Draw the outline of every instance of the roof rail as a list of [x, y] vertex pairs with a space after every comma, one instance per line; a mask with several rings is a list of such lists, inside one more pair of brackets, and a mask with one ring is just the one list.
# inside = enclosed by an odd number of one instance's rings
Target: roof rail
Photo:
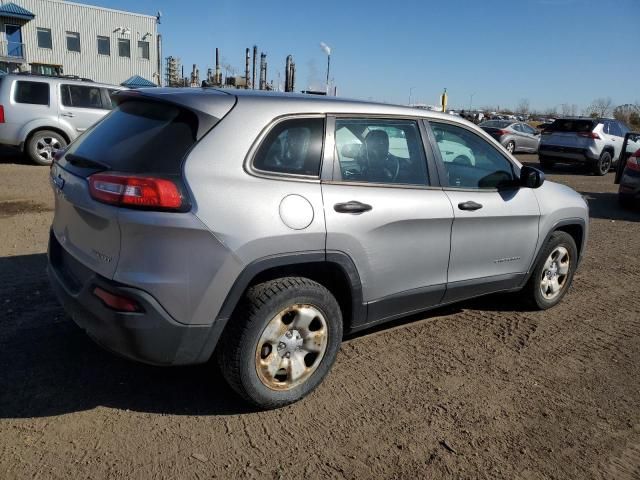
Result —
[[75, 75], [53, 75], [37, 73], [29, 72], [17, 72], [16, 75], [31, 76], [38, 77], [55, 78], [73, 80], [81, 81], [86, 82], [94, 82], [94, 80], [87, 78], [82, 77]]

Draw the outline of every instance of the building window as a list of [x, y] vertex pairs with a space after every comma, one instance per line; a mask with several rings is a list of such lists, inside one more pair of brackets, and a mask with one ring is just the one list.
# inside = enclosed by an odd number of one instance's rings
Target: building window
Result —
[[109, 56], [110, 54], [110, 41], [109, 37], [103, 36], [97, 36], [97, 44], [98, 54], [102, 55], [106, 55]]
[[52, 44], [51, 29], [43, 28], [37, 28], [37, 43], [40, 48], [52, 49]]
[[127, 39], [122, 38], [118, 39], [118, 48], [119, 56], [122, 57], [130, 57], [130, 40], [128, 39]]
[[74, 52], [80, 52], [80, 34], [77, 32], [71, 32], [67, 31], [66, 36], [67, 50]]
[[138, 56], [139, 58], [143, 58], [148, 60], [150, 58], [149, 49], [149, 42], [147, 41], [138, 41]]
[[43, 82], [21, 81], [17, 81], [15, 86], [14, 101], [18, 103], [45, 105], [49, 105], [49, 84]]
[[35, 74], [54, 76], [58, 76], [62, 75], [62, 67], [59, 65], [53, 65], [33, 63], [31, 65], [31, 72]]

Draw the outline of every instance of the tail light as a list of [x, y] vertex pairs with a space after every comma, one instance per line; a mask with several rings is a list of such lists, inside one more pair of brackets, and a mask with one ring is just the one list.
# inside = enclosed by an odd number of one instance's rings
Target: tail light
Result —
[[502, 135], [506, 135], [510, 133], [510, 132], [506, 130], [501, 129], [497, 131], [496, 134], [502, 136]]
[[89, 176], [89, 184], [90, 194], [92, 198], [103, 203], [119, 206], [157, 210], [184, 210], [185, 203], [179, 187], [171, 180], [160, 178], [123, 174], [116, 173], [110, 174], [99, 173]]
[[4, 105], [0, 105], [0, 123], [5, 123]]
[[640, 149], [639, 149], [630, 157], [628, 159], [626, 163], [626, 167], [627, 169], [635, 171], [640, 172]]
[[600, 139], [600, 137], [597, 133], [591, 132], [578, 132], [578, 136], [585, 138], [596, 139]]

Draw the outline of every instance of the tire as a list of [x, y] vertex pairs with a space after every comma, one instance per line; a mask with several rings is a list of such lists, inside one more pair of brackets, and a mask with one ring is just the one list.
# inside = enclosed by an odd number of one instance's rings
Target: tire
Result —
[[612, 157], [609, 152], [605, 151], [601, 155], [597, 162], [594, 163], [592, 170], [594, 174], [598, 176], [602, 176], [606, 175], [609, 171], [612, 165]]
[[309, 279], [301, 277], [285, 277], [258, 284], [249, 288], [221, 337], [216, 353], [219, 368], [230, 387], [246, 401], [262, 409], [272, 409], [292, 403], [306, 396], [318, 386], [329, 372], [334, 362], [342, 340], [343, 324], [341, 310], [334, 296], [323, 286]]
[[506, 150], [510, 153], [512, 154], [515, 153], [515, 148], [516, 146], [514, 141], [509, 141], [505, 146]]
[[[567, 232], [557, 231], [552, 234], [544, 247], [531, 276], [521, 293], [525, 300], [534, 308], [540, 310], [545, 310], [553, 307], [560, 302], [570, 287], [578, 261], [577, 249], [574, 239]], [[556, 278], [559, 289], [554, 293], [552, 283], [549, 279], [555, 272], [559, 273]], [[566, 273], [562, 275], [563, 258], [565, 254], [568, 256]], [[559, 251], [559, 255], [555, 260], [557, 268], [553, 270], [553, 263], [548, 265], [549, 260]], [[546, 284], [543, 284], [543, 276], [547, 278]]]
[[552, 169], [555, 164], [555, 161], [554, 161], [548, 157], [539, 156], [539, 162], [542, 168], [545, 169]]
[[53, 160], [53, 156], [57, 151], [66, 147], [67, 143], [66, 139], [57, 132], [49, 130], [39, 130], [30, 135], [26, 144], [26, 152], [30, 160], [35, 164], [45, 166], [51, 165]]

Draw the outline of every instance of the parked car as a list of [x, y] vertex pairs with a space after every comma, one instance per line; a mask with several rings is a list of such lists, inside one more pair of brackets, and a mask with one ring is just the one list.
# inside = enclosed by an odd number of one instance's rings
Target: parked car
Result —
[[625, 207], [630, 207], [640, 205], [640, 132], [628, 132], [625, 139], [626, 143], [623, 148], [624, 152], [620, 159], [620, 163], [617, 168], [615, 180], [615, 183], [619, 184], [618, 198], [621, 205]]
[[500, 143], [511, 153], [518, 152], [537, 152], [540, 139], [540, 134], [537, 130], [522, 122], [515, 122], [511, 120], [492, 120], [481, 123], [479, 126]]
[[577, 163], [589, 166], [595, 175], [605, 175], [618, 160], [625, 134], [629, 131], [627, 126], [622, 122], [612, 119], [600, 118], [568, 117], [556, 120], [542, 132], [539, 150], [539, 158], [541, 165], [545, 168], [551, 168], [556, 162]]
[[112, 107], [110, 95], [123, 87], [95, 83], [89, 80], [75, 77], [61, 77], [26, 74], [9, 74], [0, 76], [0, 144], [20, 148], [35, 163], [41, 165], [50, 165], [54, 154], [65, 147], [73, 140], [109, 112]]
[[[214, 355], [226, 380], [244, 399], [262, 408], [278, 407], [301, 399], [319, 385], [334, 363], [343, 335], [430, 308], [497, 291], [516, 291], [536, 309], [556, 306], [566, 293], [586, 246], [588, 210], [582, 196], [565, 186], [545, 181], [542, 171], [522, 165], [479, 127], [451, 115], [410, 108], [320, 97], [233, 90], [160, 88], [116, 93], [117, 108], [56, 158], [50, 174], [56, 204], [48, 252], [48, 270], [53, 288], [69, 315], [101, 345], [128, 358], [159, 365], [202, 364]], [[451, 144], [474, 156], [472, 165], [448, 161]]]

